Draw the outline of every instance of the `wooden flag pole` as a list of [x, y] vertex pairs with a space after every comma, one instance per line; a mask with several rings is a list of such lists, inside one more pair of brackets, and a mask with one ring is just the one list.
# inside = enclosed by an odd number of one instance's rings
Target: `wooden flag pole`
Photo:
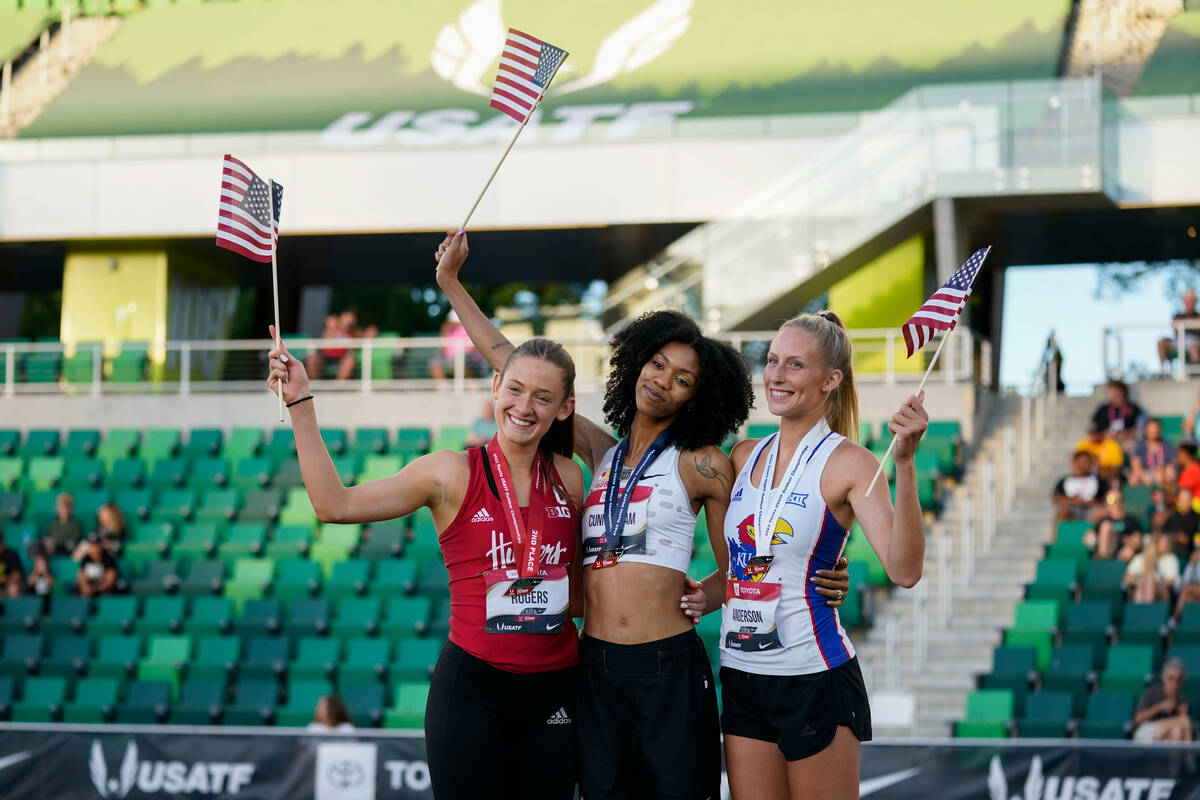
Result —
[[[273, 180], [268, 179], [268, 192], [270, 199], [270, 221], [272, 242], [271, 247], [271, 255], [275, 335], [275, 350], [281, 351], [281, 343], [277, 258], [277, 236], [275, 228], [275, 197]], [[282, 391], [283, 380], [277, 382], [279, 422], [285, 422], [284, 403]]]
[[[917, 389], [914, 395], [920, 395], [945, 343], [953, 333], [953, 328], [943, 336], [940, 341]], [[896, 445], [897, 438], [893, 435], [893, 439], [865, 493], [865, 497], [869, 497], [878, 480], [882, 474], [888, 459], [891, 455]]]
[[486, 181], [459, 228], [459, 230], [465, 230], [470, 219], [473, 215], [486, 192], [517, 140], [541, 102], [549, 86], [552, 82], [562, 64], [566, 59], [565, 55], [559, 62], [528, 113], [515, 133], [492, 172]]

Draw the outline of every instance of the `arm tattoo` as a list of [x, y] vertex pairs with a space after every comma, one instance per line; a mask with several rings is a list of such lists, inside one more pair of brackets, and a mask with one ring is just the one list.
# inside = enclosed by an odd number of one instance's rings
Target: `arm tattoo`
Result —
[[491, 350], [496, 350], [500, 349], [505, 346], [512, 347], [511, 343], [506, 338], [496, 343], [491, 346]]
[[702, 459], [694, 456], [693, 460], [696, 471], [703, 477], [711, 479], [716, 479], [722, 487], [723, 491], [728, 492], [727, 477], [711, 465], [712, 455], [706, 455]]

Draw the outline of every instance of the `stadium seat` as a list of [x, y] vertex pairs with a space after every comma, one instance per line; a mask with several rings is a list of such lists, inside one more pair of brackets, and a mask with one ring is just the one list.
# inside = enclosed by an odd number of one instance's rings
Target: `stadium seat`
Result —
[[298, 459], [294, 457], [288, 457], [276, 462], [272, 484], [275, 488], [284, 489], [304, 488], [303, 478]]
[[19, 457], [0, 457], [0, 490], [6, 491], [11, 491], [19, 479], [24, 475], [25, 467], [25, 458]]
[[321, 575], [319, 565], [307, 560], [299, 559], [289, 559], [278, 562], [278, 571], [273, 587], [274, 596], [282, 600], [288, 600], [313, 596], [321, 587]]
[[343, 548], [348, 552], [352, 552], [358, 545], [362, 537], [363, 525], [350, 525], [324, 524], [319, 528], [317, 541], [325, 545], [335, 545]]
[[144, 681], [160, 681], [169, 684], [172, 699], [177, 698], [181, 674], [190, 660], [192, 652], [192, 640], [189, 635], [179, 636], [156, 636], [148, 638], [147, 655], [140, 661], [137, 672], [138, 679]]
[[1013, 693], [1006, 690], [977, 690], [967, 694], [965, 718], [954, 725], [954, 736], [960, 738], [1003, 738], [1008, 736], [1013, 717]]
[[96, 457], [109, 465], [109, 470], [119, 460], [130, 459], [137, 451], [141, 442], [141, 433], [139, 429], [131, 428], [110, 428], [105, 433], [103, 439], [97, 447], [95, 453]]
[[312, 720], [317, 702], [322, 696], [333, 693], [331, 683], [326, 680], [310, 680], [289, 682], [286, 704], [276, 711], [276, 722], [277, 726], [302, 727]]
[[[184, 595], [202, 595], [218, 593], [222, 590], [224, 581], [225, 569], [224, 563], [216, 559], [200, 559], [189, 561], [185, 575], [180, 584], [179, 590]], [[176, 552], [180, 551], [177, 545]]]
[[61, 715], [67, 692], [67, 680], [61, 677], [35, 677], [26, 677], [21, 701], [12, 703], [11, 717], [14, 722], [46, 722], [57, 721]]
[[231, 432], [223, 451], [224, 456], [234, 461], [257, 456], [261, 448], [263, 440], [263, 433], [261, 429], [255, 428], [238, 428], [234, 427]]
[[237, 516], [241, 501], [241, 490], [236, 488], [230, 489], [210, 489], [203, 492], [199, 505], [195, 512], [195, 520], [200, 521], [206, 521], [225, 522], [233, 519]]
[[298, 638], [295, 655], [288, 667], [288, 680], [290, 684], [297, 681], [331, 679], [336, 674], [340, 657], [341, 643], [338, 639], [315, 636], [306, 636]]
[[219, 458], [202, 458], [193, 462], [188, 480], [190, 486], [201, 490], [214, 488], [222, 488], [228, 484], [231, 476], [231, 467], [229, 459]]
[[358, 552], [362, 558], [375, 560], [399, 557], [403, 555], [406, 540], [407, 528], [402, 520], [393, 520], [385, 522], [372, 524], [365, 529], [363, 541]]
[[1165, 602], [1157, 603], [1131, 603], [1124, 608], [1124, 618], [1118, 634], [1118, 641], [1123, 644], [1140, 644], [1153, 646], [1156, 653], [1161, 653], [1164, 638], [1170, 630], [1169, 626], [1170, 606]]
[[223, 441], [223, 435], [220, 429], [194, 429], [190, 431], [187, 443], [181, 449], [181, 455], [193, 461], [200, 459], [217, 457], [221, 452]]
[[10, 457], [17, 453], [20, 449], [20, 442], [21, 436], [19, 430], [9, 429], [0, 429], [0, 457]]
[[373, 593], [382, 595], [403, 594], [410, 594], [416, 589], [417, 573], [417, 565], [414, 559], [407, 558], [382, 561], [376, 565], [376, 573], [372, 583], [371, 589]]
[[38, 457], [52, 456], [58, 452], [60, 441], [60, 434], [58, 430], [39, 429], [29, 430], [24, 442], [17, 448], [17, 453], [27, 459]]
[[381, 637], [357, 637], [349, 639], [346, 643], [344, 657], [338, 669], [339, 683], [357, 683], [386, 682], [391, 661], [392, 642], [388, 639]]
[[222, 712], [227, 685], [224, 679], [215, 679], [203, 680], [190, 678], [182, 684], [178, 703], [171, 707], [169, 714], [169, 723], [180, 725], [196, 725], [215, 724]]
[[95, 454], [100, 441], [100, 431], [93, 429], [78, 429], [69, 431], [63, 449], [63, 454], [68, 457], [83, 458], [90, 458]]
[[89, 676], [112, 677], [123, 680], [133, 672], [140, 658], [141, 638], [135, 635], [121, 635], [119, 636], [103, 636], [98, 639], [97, 654], [90, 663], [88, 671]]
[[394, 729], [399, 728], [424, 729], [425, 711], [428, 698], [429, 686], [428, 682], [402, 682], [394, 686], [393, 691], [394, 701], [392, 707], [385, 712], [384, 723], [386, 728]]
[[280, 603], [277, 599], [270, 598], [266, 599], [246, 599], [241, 607], [239, 616], [234, 620], [234, 628], [241, 636], [257, 636], [277, 633], [281, 629], [282, 621], [282, 608]]
[[16, 691], [16, 681], [13, 677], [0, 675], [0, 719], [8, 719]]
[[315, 542], [309, 549], [308, 557], [312, 561], [320, 565], [324, 578], [331, 578], [333, 569], [336, 565], [349, 559], [350, 555], [349, 550], [343, 545], [337, 543]]
[[127, 700], [117, 707], [115, 718], [115, 722], [130, 724], [150, 724], [163, 721], [168, 711], [172, 689], [168, 682], [137, 680], [130, 683]]
[[44, 646], [43, 636], [30, 634], [13, 634], [3, 637], [3, 649], [0, 653], [0, 675], [6, 675], [18, 678], [22, 677], [28, 673], [37, 673], [41, 662]]
[[184, 596], [173, 596], [159, 595], [145, 597], [143, 601], [143, 611], [137, 625], [138, 634], [146, 637], [181, 633], [186, 616]]
[[330, 610], [330, 602], [323, 598], [299, 598], [289, 602], [283, 624], [283, 630], [289, 637], [296, 638], [311, 635], [323, 635], [329, 630]]
[[153, 494], [150, 489], [117, 489], [115, 493], [115, 502], [129, 523], [148, 519], [152, 504]]
[[272, 431], [271, 439], [264, 447], [263, 454], [277, 461], [295, 455], [296, 451], [294, 432], [290, 428], [277, 428]]
[[219, 680], [224, 681], [230, 678], [236, 673], [241, 652], [242, 639], [237, 636], [206, 635], [196, 638], [195, 653], [189, 664], [188, 679], [211, 680]]
[[387, 429], [382, 428], [360, 428], [355, 431], [353, 442], [348, 447], [348, 452], [360, 456], [375, 455], [385, 453], [389, 445]]
[[1108, 649], [1105, 668], [1101, 676], [1100, 685], [1102, 692], [1125, 693], [1140, 696], [1147, 684], [1153, 677], [1156, 665], [1154, 649], [1149, 645], [1116, 644]]
[[[56, 595], [51, 598], [48, 610], [41, 618], [39, 628], [44, 635], [53, 636], [73, 633], [78, 634], [86, 630], [90, 609], [90, 604], [88, 598], [66, 595]], [[40, 598], [19, 598], [36, 600], [40, 602]]]
[[370, 575], [372, 564], [368, 559], [351, 559], [333, 565], [331, 575], [324, 588], [324, 595], [335, 600], [343, 597], [364, 594], [370, 584]]
[[89, 677], [78, 680], [75, 689], [74, 698], [65, 705], [62, 716], [63, 722], [70, 723], [97, 724], [110, 721], [114, 714], [118, 701], [121, 685], [121, 679], [109, 677]]
[[1086, 717], [1079, 723], [1078, 734], [1080, 739], [1126, 739], [1132, 728], [1132, 719], [1136, 698], [1131, 694], [1102, 691], [1088, 697]]
[[[66, 459], [63, 474], [59, 483], [61, 490], [76, 492], [81, 490], [99, 487], [103, 483], [106, 473], [106, 466], [100, 459], [81, 457]], [[76, 497], [76, 510], [78, 514], [78, 497]]]
[[188, 471], [187, 461], [169, 457], [162, 457], [153, 463], [146, 481], [146, 486], [157, 491], [180, 488], [186, 479]]
[[149, 462], [153, 462], [165, 458], [171, 458], [177, 455], [180, 449], [181, 435], [177, 429], [169, 428], [156, 428], [145, 431], [139, 454]]
[[95, 610], [88, 624], [89, 633], [95, 636], [104, 636], [133, 633], [138, 616], [139, 597], [110, 595], [97, 598], [95, 605]]
[[993, 667], [991, 672], [980, 677], [980, 688], [989, 689], [1006, 689], [1013, 692], [1014, 700], [1014, 711], [1019, 717], [1024, 707], [1024, 703], [1030, 685], [1037, 677], [1037, 651], [1032, 647], [1007, 647], [1003, 646], [993, 649]]
[[272, 462], [269, 458], [245, 458], [236, 462], [233, 468], [232, 485], [244, 490], [261, 489], [267, 486], [271, 481], [274, 470]]
[[40, 674], [49, 676], [74, 677], [84, 673], [91, 658], [92, 640], [88, 635], [65, 634], [56, 636], [51, 640], [49, 655], [42, 661]]
[[337, 613], [333, 620], [331, 629], [334, 636], [344, 639], [360, 636], [368, 636], [375, 635], [379, 629], [381, 609], [381, 601], [378, 596], [360, 597], [348, 596], [340, 598], [337, 602]]
[[383, 719], [386, 696], [385, 686], [377, 682], [355, 683], [343, 681], [339, 683], [339, 693], [353, 719], [355, 726], [364, 728], [378, 727]]
[[65, 473], [65, 459], [60, 456], [37, 456], [29, 458], [27, 465], [27, 476], [33, 489], [39, 491], [47, 491], [55, 488]]
[[380, 479], [390, 477], [400, 471], [403, 465], [403, 457], [394, 455], [368, 455], [364, 459], [362, 468], [357, 477], [357, 482], [361, 484]]
[[42, 602], [41, 598], [30, 596], [7, 598], [4, 602], [4, 613], [0, 620], [0, 632], [6, 636], [21, 632], [37, 630], [42, 617]]
[[396, 441], [389, 451], [394, 453], [409, 454], [423, 454], [435, 448], [431, 448], [431, 434], [428, 428], [416, 427], [403, 427], [398, 429]]
[[1067, 606], [1067, 620], [1063, 630], [1062, 644], [1087, 644], [1098, 650], [1103, 650], [1108, 644], [1115, 633], [1115, 627], [1112, 620], [1112, 609], [1108, 603], [1101, 601], [1084, 601]]
[[238, 559], [262, 554], [266, 543], [267, 527], [264, 523], [250, 522], [238, 522], [228, 526], [223, 540], [218, 547], [218, 557], [227, 563], [235, 563]]
[[239, 676], [243, 679], [277, 680], [286, 670], [289, 658], [289, 642], [287, 638], [262, 635], [249, 637], [246, 641], [245, 656], [239, 668]]
[[130, 583], [132, 593], [136, 595], [169, 594], [179, 591], [183, 567], [180, 562], [174, 559], [151, 559], [144, 562], [140, 570], [134, 570]]
[[1187, 603], [1183, 607], [1173, 634], [1173, 644], [1177, 646], [1181, 645], [1200, 646], [1200, 603]]
[[279, 693], [279, 684], [273, 679], [250, 679], [243, 677], [236, 686], [233, 703], [225, 707], [223, 725], [258, 726], [271, 723], [274, 719]]
[[1113, 607], [1115, 613], [1124, 603], [1124, 592], [1123, 583], [1126, 563], [1115, 559], [1092, 559], [1087, 565], [1081, 591], [1081, 599], [1088, 601], [1106, 601]]
[[178, 523], [187, 521], [191, 516], [196, 506], [196, 491], [192, 489], [162, 489], [157, 492], [156, 502], [151, 511], [150, 519], [154, 521], [170, 521]]
[[387, 603], [385, 617], [381, 624], [381, 635], [391, 638], [407, 638], [426, 634], [429, 630], [429, 625], [432, 614], [432, 600], [426, 597], [389, 596]]
[[346, 452], [348, 439], [346, 430], [342, 428], [322, 428], [321, 432], [321, 436], [327, 448], [332, 456], [338, 456]]
[[1054, 648], [1048, 665], [1041, 678], [1041, 690], [1066, 693], [1073, 698], [1073, 716], [1083, 716], [1087, 695], [1097, 679], [1097, 663], [1095, 651], [1090, 645], [1067, 645]]
[[0, 493], [0, 522], [18, 519], [22, 516], [25, 504], [25, 493], [21, 491], [6, 491]]
[[282, 495], [278, 489], [265, 489], [255, 490], [246, 490], [244, 504], [238, 516], [240, 521], [250, 521], [273, 522], [279, 515], [282, 505]]
[[307, 526], [281, 526], [276, 527], [274, 537], [266, 543], [266, 556], [277, 560], [302, 558], [307, 556], [312, 542], [312, 529]]
[[186, 632], [194, 636], [211, 636], [229, 634], [233, 629], [234, 604], [227, 598], [219, 596], [197, 596], [191, 600], [191, 612], [185, 624]]
[[404, 640], [397, 644], [397, 652], [392, 665], [391, 676], [392, 680], [409, 681], [429, 681], [444, 644], [441, 640], [430, 638], [415, 638]]

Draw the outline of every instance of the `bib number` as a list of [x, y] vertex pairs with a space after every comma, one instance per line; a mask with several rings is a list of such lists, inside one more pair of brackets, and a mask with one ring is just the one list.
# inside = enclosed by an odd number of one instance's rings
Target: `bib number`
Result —
[[726, 598], [723, 610], [723, 645], [726, 649], [753, 652], [784, 648], [776, 623], [776, 613], [782, 594], [782, 586], [778, 583], [728, 580]]
[[569, 579], [565, 566], [540, 570], [537, 577], [521, 578], [517, 569], [495, 569], [483, 573], [486, 591], [486, 615], [485, 632], [490, 633], [558, 634], [562, 632], [569, 616]]

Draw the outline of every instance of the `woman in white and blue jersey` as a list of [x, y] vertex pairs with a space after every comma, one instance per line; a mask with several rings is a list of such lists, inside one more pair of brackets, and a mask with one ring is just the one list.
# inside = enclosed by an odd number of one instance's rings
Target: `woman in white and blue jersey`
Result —
[[729, 550], [729, 572], [723, 614], [721, 651], [722, 719], [730, 786], [734, 799], [857, 798], [860, 742], [871, 739], [870, 707], [853, 647], [834, 610], [815, 589], [814, 575], [835, 565], [856, 519], [894, 584], [911, 587], [920, 579], [925, 543], [914, 468], [914, 452], [928, 421], [920, 396], [911, 396], [894, 414], [888, 428], [896, 437], [896, 504], [893, 508], [885, 481], [865, 496], [878, 464], [871, 452], [847, 439], [857, 430], [857, 398], [853, 382], [850, 339], [838, 317], [829, 311], [802, 315], [784, 324], [772, 343], [763, 372], [768, 407], [780, 420], [780, 431], [763, 439], [742, 441], [731, 451], [736, 478], [724, 524]]

